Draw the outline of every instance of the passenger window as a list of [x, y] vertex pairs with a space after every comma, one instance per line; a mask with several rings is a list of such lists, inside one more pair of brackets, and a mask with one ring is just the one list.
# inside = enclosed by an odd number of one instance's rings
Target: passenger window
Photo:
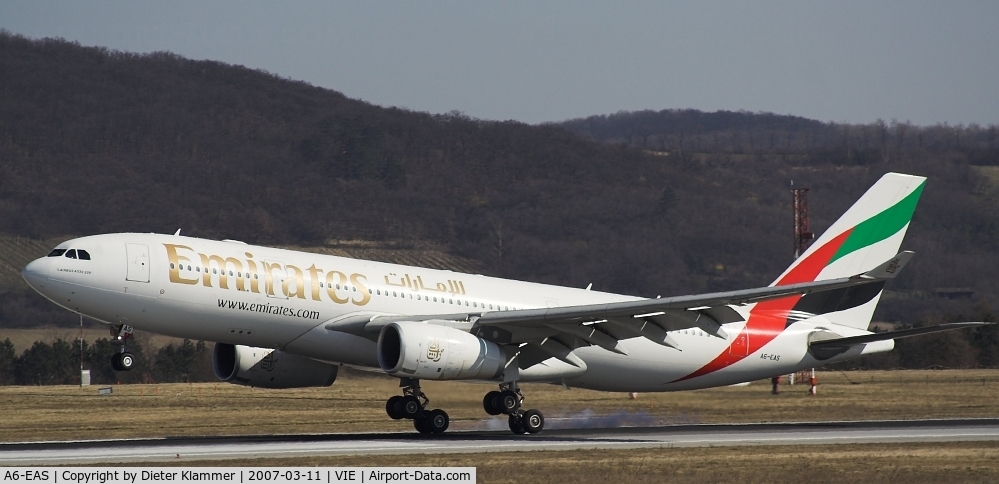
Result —
[[397, 294], [397, 292], [395, 291], [393, 291], [392, 294], [393, 297], [398, 297]]
[[217, 269], [214, 269], [213, 267], [212, 272], [213, 274], [217, 274]]
[[175, 265], [174, 263], [170, 263], [170, 267], [171, 271], [173, 269], [175, 269]]
[[63, 255], [66, 251], [66, 249], [54, 249], [46, 256], [49, 257], [58, 257]]
[[77, 257], [75, 249], [71, 249], [66, 252], [65, 257], [72, 259], [77, 259]]
[[90, 254], [87, 251], [83, 250], [78, 250], [77, 253], [79, 259], [82, 260], [91, 260]]
[[433, 302], [437, 302], [437, 297], [434, 297], [433, 300]]
[[489, 309], [491, 310], [493, 309], [493, 305], [491, 304], [489, 304]]

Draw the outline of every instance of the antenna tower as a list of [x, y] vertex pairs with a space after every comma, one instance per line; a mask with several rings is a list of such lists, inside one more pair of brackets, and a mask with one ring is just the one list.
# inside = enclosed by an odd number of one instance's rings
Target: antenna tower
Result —
[[792, 183], [792, 193], [793, 225], [794, 235], [793, 240], [794, 258], [796, 259], [803, 253], [814, 236], [809, 227], [808, 206], [807, 198], [808, 188], [793, 188], [793, 180]]

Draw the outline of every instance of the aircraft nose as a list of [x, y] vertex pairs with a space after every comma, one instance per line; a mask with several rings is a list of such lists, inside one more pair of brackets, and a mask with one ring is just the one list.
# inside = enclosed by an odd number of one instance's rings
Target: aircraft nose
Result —
[[48, 277], [48, 268], [46, 262], [42, 259], [36, 259], [25, 266], [21, 272], [23, 278], [31, 287], [37, 291], [44, 279]]

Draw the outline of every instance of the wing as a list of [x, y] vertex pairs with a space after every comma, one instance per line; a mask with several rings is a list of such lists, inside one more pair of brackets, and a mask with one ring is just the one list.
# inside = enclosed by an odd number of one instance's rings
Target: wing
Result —
[[624, 339], [643, 337], [663, 346], [680, 349], [668, 332], [695, 327], [716, 337], [728, 339], [721, 325], [744, 320], [742, 316], [731, 307], [791, 296], [855, 287], [884, 281], [893, 278], [912, 256], [913, 252], [902, 252], [891, 260], [865, 273], [850, 277], [797, 284], [663, 298], [562, 307], [486, 312], [470, 312], [430, 315], [361, 314], [326, 324], [327, 330], [347, 332], [376, 340], [381, 328], [393, 322], [416, 321], [455, 327], [500, 344], [521, 345], [521, 366], [525, 368], [553, 356], [574, 365], [579, 364], [571, 351], [582, 346], [595, 345], [620, 354], [628, 354], [619, 342]]

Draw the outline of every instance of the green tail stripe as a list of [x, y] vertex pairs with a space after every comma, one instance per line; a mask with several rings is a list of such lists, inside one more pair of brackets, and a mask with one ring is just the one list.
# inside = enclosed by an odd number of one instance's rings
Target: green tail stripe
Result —
[[827, 265], [855, 251], [881, 241], [893, 235], [906, 226], [910, 221], [922, 191], [925, 185], [925, 180], [913, 192], [891, 207], [857, 225], [844, 243], [834, 255]]

